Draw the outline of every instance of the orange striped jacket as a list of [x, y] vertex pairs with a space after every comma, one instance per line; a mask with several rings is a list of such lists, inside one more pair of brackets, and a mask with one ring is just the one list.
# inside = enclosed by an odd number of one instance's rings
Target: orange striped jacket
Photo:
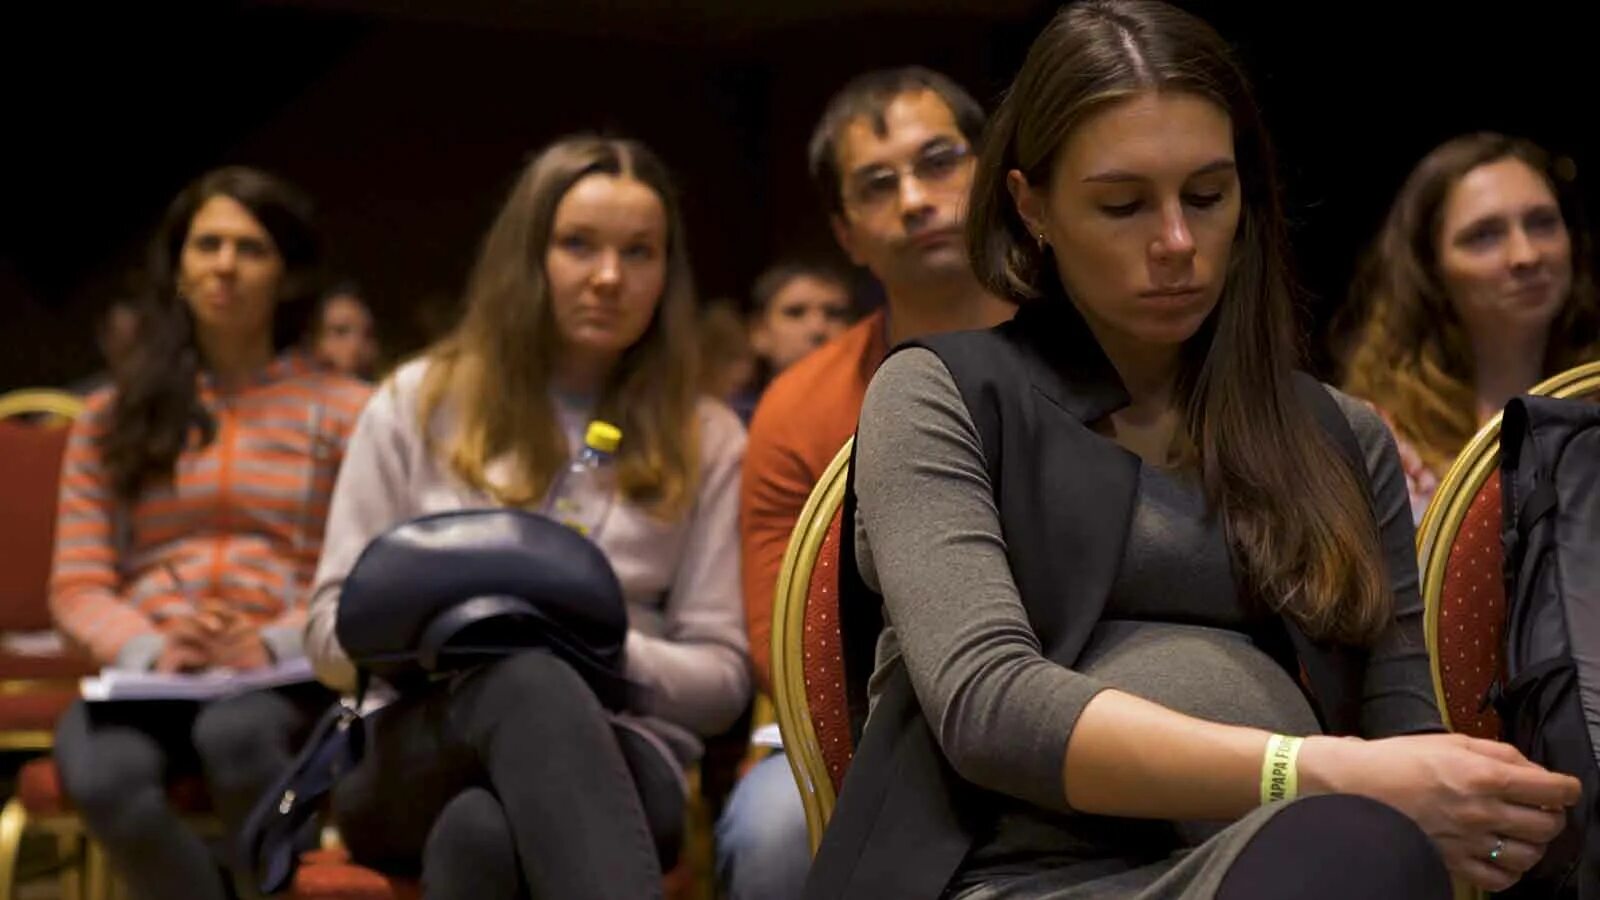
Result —
[[112, 389], [97, 392], [73, 428], [63, 464], [50, 602], [58, 630], [104, 665], [147, 667], [160, 650], [163, 625], [193, 613], [202, 603], [221, 602], [256, 623], [274, 656], [299, 655], [308, 588], [320, 551], [331, 492], [349, 434], [370, 392], [368, 385], [325, 371], [297, 353], [277, 358], [241, 388], [223, 394], [206, 374], [200, 377], [199, 399], [216, 422], [214, 441], [180, 455], [172, 483], [149, 488], [133, 504], [117, 503], [97, 445], [110, 420]]

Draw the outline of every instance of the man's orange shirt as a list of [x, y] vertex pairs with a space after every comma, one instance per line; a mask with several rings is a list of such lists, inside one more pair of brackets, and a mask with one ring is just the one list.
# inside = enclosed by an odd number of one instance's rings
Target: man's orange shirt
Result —
[[771, 627], [776, 581], [792, 530], [814, 484], [845, 442], [854, 434], [867, 385], [886, 353], [885, 316], [881, 309], [797, 362], [772, 382], [758, 405], [749, 430], [740, 495], [740, 520], [743, 590], [752, 659], [760, 688], [771, 693]]

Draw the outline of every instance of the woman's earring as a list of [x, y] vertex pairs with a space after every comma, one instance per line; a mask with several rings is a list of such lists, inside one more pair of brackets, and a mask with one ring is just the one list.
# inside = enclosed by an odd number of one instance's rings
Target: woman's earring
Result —
[[1048, 243], [1045, 233], [1041, 231], [1037, 233], [1036, 237], [1039, 248], [1042, 252]]

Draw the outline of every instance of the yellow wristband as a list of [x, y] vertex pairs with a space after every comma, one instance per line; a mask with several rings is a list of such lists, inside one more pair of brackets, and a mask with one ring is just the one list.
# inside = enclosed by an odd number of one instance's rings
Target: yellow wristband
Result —
[[1274, 734], [1268, 741], [1262, 767], [1260, 791], [1260, 801], [1262, 805], [1293, 800], [1298, 793], [1297, 757], [1304, 738]]

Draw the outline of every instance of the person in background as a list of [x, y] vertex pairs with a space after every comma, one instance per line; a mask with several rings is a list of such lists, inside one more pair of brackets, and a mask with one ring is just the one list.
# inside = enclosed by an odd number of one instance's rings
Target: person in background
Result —
[[1506, 744], [1441, 733], [1424, 644], [1412, 525], [1397, 456], [1383, 423], [1364, 405], [1298, 372], [1294, 294], [1273, 151], [1247, 78], [1226, 41], [1198, 17], [1156, 0], [1087, 0], [1064, 7], [1035, 39], [987, 134], [969, 207], [969, 244], [982, 282], [1021, 306], [1015, 319], [993, 330], [940, 335], [905, 345], [879, 368], [864, 401], [851, 476], [855, 514], [839, 565], [848, 692], [873, 704], [806, 889], [808, 898], [875, 900], [882, 896], [988, 898], [1449, 898], [1448, 870], [1487, 890], [1503, 890], [1539, 859], [1581, 793], [1577, 779], [1541, 769]]
[[[829, 102], [808, 144], [809, 169], [839, 244], [854, 263], [868, 269], [885, 288], [886, 305], [787, 368], [768, 386], [752, 422], [740, 496], [743, 591], [752, 659], [759, 686], [771, 692], [771, 622], [778, 571], [793, 528], [816, 480], [854, 431], [868, 381], [890, 346], [909, 338], [937, 332], [991, 326], [1010, 317], [1014, 309], [978, 283], [968, 262], [963, 226], [975, 148], [985, 121], [981, 107], [949, 77], [918, 67], [871, 71], [849, 82]], [[733, 900], [782, 900], [799, 896], [810, 858], [802, 805], [786, 757], [779, 751], [757, 764], [737, 785], [717, 826], [718, 873]]]
[[[300, 656], [306, 597], [344, 444], [369, 390], [362, 384], [322, 370], [292, 348], [315, 298], [320, 246], [306, 198], [284, 182], [259, 170], [235, 167], [212, 171], [184, 189], [173, 202], [151, 248], [148, 293], [139, 312], [139, 339], [111, 385], [88, 398], [86, 413], [74, 424], [63, 466], [50, 602], [57, 629], [105, 668], [162, 672], [247, 671]], [[200, 773], [230, 836], [333, 696], [312, 684], [204, 704], [136, 701], [73, 705], [59, 723], [54, 751], [64, 789], [134, 897], [222, 900], [232, 893], [209, 848], [168, 803], [165, 783], [184, 773]]]
[[702, 377], [705, 393], [726, 403], [738, 414], [742, 422], [748, 422], [759, 396], [758, 369], [760, 361], [752, 348], [751, 335], [735, 301], [725, 299], [708, 302], [700, 314], [700, 336]]
[[139, 306], [136, 298], [124, 296], [114, 299], [101, 310], [95, 320], [94, 327], [95, 344], [104, 365], [102, 370], [72, 384], [69, 390], [85, 397], [113, 383], [116, 372], [125, 366], [132, 355], [138, 340]]
[[422, 514], [482, 507], [537, 508], [595, 418], [620, 427], [616, 499], [602, 528], [591, 534], [617, 574], [629, 612], [625, 675], [639, 688], [624, 715], [608, 713], [578, 671], [551, 652], [527, 651], [404, 696], [366, 718], [366, 757], [336, 786], [331, 807], [353, 859], [390, 872], [421, 872], [426, 897], [490, 900], [524, 895], [579, 900], [657, 896], [683, 820], [684, 768], [700, 755], [703, 737], [725, 731], [749, 701], [749, 674], [738, 592], [737, 481], [746, 436], [735, 414], [699, 390], [694, 286], [676, 192], [659, 158], [637, 141], [569, 136], [547, 147], [526, 166], [487, 235], [465, 291], [466, 316], [455, 331], [386, 379], [360, 417], [334, 497], [306, 630], [307, 649], [323, 682], [343, 692], [355, 688], [357, 672], [334, 633], [341, 587], [363, 549], [378, 534]]
[[1576, 186], [1557, 176], [1546, 151], [1525, 139], [1479, 132], [1451, 139], [1427, 155], [1406, 179], [1354, 281], [1349, 308], [1360, 313], [1345, 366], [1343, 389], [1376, 405], [1398, 439], [1414, 518], [1419, 521], [1445, 472], [1479, 427], [1515, 396], [1557, 372], [1600, 357], [1600, 306], [1592, 271], [1593, 244], [1578, 207]]
[[370, 381], [375, 374], [379, 353], [374, 316], [355, 283], [346, 281], [338, 284], [324, 294], [320, 301], [307, 336], [312, 355], [319, 361], [346, 375]]
[[843, 332], [850, 324], [855, 308], [847, 277], [826, 266], [802, 262], [783, 262], [769, 268], [757, 277], [752, 287], [751, 345], [763, 364], [761, 387], [812, 351]]

